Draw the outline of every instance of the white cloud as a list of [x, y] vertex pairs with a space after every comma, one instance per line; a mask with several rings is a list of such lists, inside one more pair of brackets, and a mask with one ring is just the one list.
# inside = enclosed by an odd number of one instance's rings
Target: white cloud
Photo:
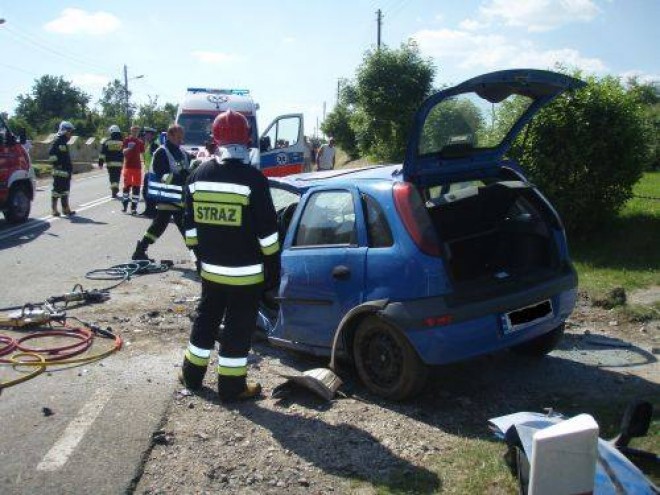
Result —
[[78, 74], [71, 74], [68, 78], [73, 84], [87, 90], [99, 90], [109, 83], [109, 78], [106, 76], [96, 74], [86, 73], [80, 73]]
[[529, 31], [548, 31], [569, 23], [578, 22], [589, 22], [601, 12], [594, 0], [490, 0], [487, 4], [480, 6], [480, 12], [486, 19], [498, 19], [510, 26], [524, 26]]
[[488, 24], [477, 20], [467, 18], [469, 19], [465, 19], [459, 23], [459, 27], [464, 30], [470, 31], [474, 31], [485, 28]]
[[107, 12], [100, 11], [96, 12], [88, 12], [81, 9], [73, 8], [66, 8], [61, 13], [59, 17], [45, 24], [44, 29], [50, 32], [61, 34], [105, 35], [118, 30], [121, 24], [120, 19], [114, 15]]
[[292, 36], [286, 36], [288, 37], [284, 37], [282, 41], [283, 43], [288, 44], [294, 43], [296, 40], [296, 38]]
[[639, 83], [644, 84], [650, 84], [660, 82], [660, 74], [650, 74], [643, 71], [637, 70], [630, 70], [620, 74], [619, 76], [624, 83], [633, 78], [636, 78]]
[[194, 58], [203, 63], [214, 64], [220, 64], [229, 62], [237, 60], [237, 56], [233, 54], [221, 52], [207, 51], [194, 51], [191, 53]]
[[570, 48], [565, 48], [546, 50], [540, 49], [533, 43], [527, 40], [511, 40], [502, 35], [486, 34], [478, 34], [459, 30], [441, 29], [439, 30], [422, 30], [413, 35], [423, 53], [432, 57], [452, 63], [463, 69], [475, 69], [494, 70], [506, 68], [519, 67], [540, 68], [545, 69], [552, 68], [558, 63], [571, 67], [578, 67], [589, 72], [601, 72], [606, 70], [606, 66], [600, 59], [584, 57], [577, 50]]

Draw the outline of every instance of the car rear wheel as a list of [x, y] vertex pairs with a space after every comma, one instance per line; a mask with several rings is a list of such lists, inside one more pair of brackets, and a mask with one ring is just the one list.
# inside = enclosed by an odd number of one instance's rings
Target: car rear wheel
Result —
[[369, 317], [358, 326], [353, 343], [353, 356], [359, 377], [369, 390], [380, 396], [393, 400], [402, 400], [419, 393], [425, 384], [428, 372], [426, 365], [422, 362], [412, 346], [399, 330], [381, 319], [376, 317]]
[[517, 354], [530, 357], [542, 357], [555, 349], [563, 337], [565, 327], [563, 323], [550, 332], [518, 345], [512, 347], [511, 350]]
[[25, 222], [29, 216], [31, 205], [30, 199], [24, 187], [18, 186], [13, 186], [10, 191], [6, 210], [4, 214], [8, 222], [13, 224]]

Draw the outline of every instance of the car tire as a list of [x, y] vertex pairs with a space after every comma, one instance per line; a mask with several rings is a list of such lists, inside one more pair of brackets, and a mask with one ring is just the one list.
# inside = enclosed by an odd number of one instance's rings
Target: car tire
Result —
[[562, 324], [551, 331], [524, 343], [514, 346], [510, 349], [515, 353], [523, 356], [540, 358], [546, 355], [556, 348], [559, 343], [562, 339], [564, 334], [565, 326], [566, 325]]
[[382, 397], [397, 401], [412, 397], [420, 392], [424, 386], [428, 373], [427, 367], [421, 360], [415, 350], [402, 333], [395, 327], [378, 317], [370, 316], [361, 323], [357, 329], [353, 343], [353, 356], [355, 365], [359, 378], [370, 391]]
[[24, 187], [15, 185], [10, 190], [6, 209], [4, 214], [6, 219], [9, 223], [16, 224], [25, 222], [28, 219], [31, 207], [31, 201], [27, 192]]

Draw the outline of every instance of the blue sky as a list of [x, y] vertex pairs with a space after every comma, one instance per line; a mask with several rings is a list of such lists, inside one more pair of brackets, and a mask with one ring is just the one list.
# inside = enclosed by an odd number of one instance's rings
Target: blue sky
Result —
[[376, 9], [383, 9], [382, 42], [394, 48], [409, 38], [416, 39], [424, 55], [432, 59], [437, 68], [435, 85], [452, 84], [485, 72], [512, 67], [550, 68], [557, 62], [597, 74], [638, 75], [644, 80], [660, 80], [657, 25], [660, 14], [660, 0], [465, 0], [461, 2], [418, 0], [339, 0], [332, 2], [291, 0], [239, 2], [195, 0], [179, 2], [81, 0], [77, 2], [43, 0], [38, 2], [5, 1], [0, 7], [0, 18], [7, 20], [0, 27], [1, 72], [0, 111], [14, 112], [16, 95], [28, 92], [36, 78], [44, 74], [63, 75], [97, 99], [103, 86], [114, 78], [123, 79], [123, 64], [128, 65], [129, 77], [145, 76], [128, 82], [135, 102], [146, 101], [149, 95], [159, 97], [159, 102], [177, 102], [188, 86], [249, 88], [260, 105], [259, 123], [261, 130], [278, 114], [304, 112], [307, 134], [313, 134], [317, 119], [322, 120], [324, 101], [329, 112], [335, 104], [338, 78], [352, 78], [366, 50], [376, 45]]

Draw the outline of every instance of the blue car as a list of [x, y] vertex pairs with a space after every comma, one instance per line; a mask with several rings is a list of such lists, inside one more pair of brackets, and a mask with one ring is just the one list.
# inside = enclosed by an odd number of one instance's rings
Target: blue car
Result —
[[446, 364], [505, 349], [532, 356], [543, 356], [555, 347], [563, 335], [564, 323], [575, 307], [578, 280], [569, 256], [564, 229], [557, 212], [537, 188], [526, 179], [517, 163], [505, 158], [512, 141], [539, 109], [563, 92], [584, 85], [580, 80], [552, 72], [526, 69], [501, 71], [480, 76], [427, 98], [415, 116], [403, 164], [317, 172], [270, 179], [271, 191], [279, 217], [282, 270], [280, 286], [263, 301], [258, 324], [273, 345], [322, 356], [330, 355], [334, 344], [337, 353], [351, 359], [362, 382], [374, 393], [398, 401], [422, 390], [429, 366]]

